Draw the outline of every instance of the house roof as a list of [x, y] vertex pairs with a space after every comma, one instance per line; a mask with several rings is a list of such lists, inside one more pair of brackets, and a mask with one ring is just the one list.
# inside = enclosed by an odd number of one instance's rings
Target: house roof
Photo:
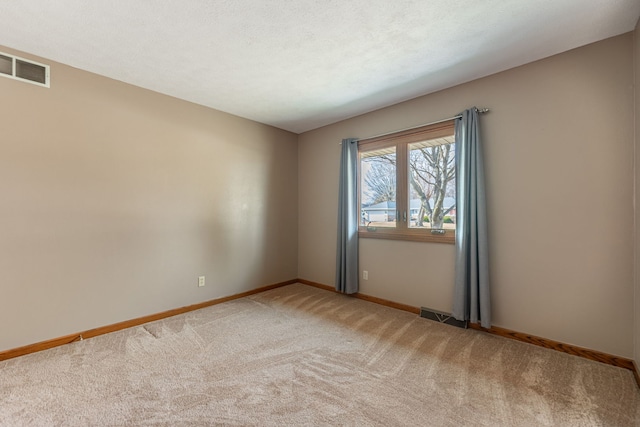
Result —
[[[461, 0], [453, 3], [449, 0], [358, 0], [327, 2], [312, 0], [219, 0], [91, 1], [69, 0], [34, 0], [26, 1], [3, 1], [0, 5], [0, 42], [8, 47], [182, 99], [299, 133], [514, 67], [633, 30], [640, 14], [639, 0]], [[52, 86], [56, 84], [53, 69]]]
[[[376, 204], [365, 207], [363, 207], [363, 210], [368, 211], [394, 209], [396, 208], [396, 201], [385, 201]], [[410, 209], [415, 210], [419, 209], [421, 205], [420, 199], [411, 199], [410, 202]], [[443, 204], [445, 208], [448, 208], [455, 204], [455, 198], [445, 197]], [[431, 206], [433, 206], [434, 200], [430, 199]]]

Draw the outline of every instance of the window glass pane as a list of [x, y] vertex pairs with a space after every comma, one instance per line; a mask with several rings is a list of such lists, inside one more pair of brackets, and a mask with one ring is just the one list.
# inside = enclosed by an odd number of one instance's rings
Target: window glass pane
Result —
[[12, 59], [13, 58], [2, 55], [0, 55], [0, 73], [6, 74], [8, 75], [12, 75]]
[[395, 146], [381, 149], [360, 153], [361, 180], [360, 185], [361, 192], [360, 196], [361, 204], [361, 225], [371, 227], [396, 227], [396, 157]]
[[410, 216], [409, 227], [414, 228], [455, 229], [455, 154], [454, 135], [409, 144], [409, 184], [409, 208]]

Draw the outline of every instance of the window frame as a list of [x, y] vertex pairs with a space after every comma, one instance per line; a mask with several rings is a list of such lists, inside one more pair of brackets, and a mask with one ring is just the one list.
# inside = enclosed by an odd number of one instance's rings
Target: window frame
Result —
[[455, 229], [445, 229], [443, 234], [432, 234], [431, 228], [412, 228], [408, 226], [410, 221], [409, 202], [409, 144], [421, 141], [455, 135], [455, 119], [445, 121], [358, 141], [358, 150], [357, 175], [358, 213], [362, 212], [361, 196], [362, 192], [362, 183], [361, 166], [362, 160], [361, 153], [395, 146], [396, 159], [396, 216], [395, 227], [369, 227], [361, 224], [359, 213], [358, 234], [359, 238], [370, 238], [455, 244]]

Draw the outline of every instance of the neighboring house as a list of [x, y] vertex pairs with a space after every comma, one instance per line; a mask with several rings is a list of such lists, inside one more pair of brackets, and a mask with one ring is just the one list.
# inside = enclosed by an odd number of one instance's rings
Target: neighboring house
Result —
[[[370, 222], [391, 222], [396, 220], [396, 201], [386, 201], [365, 207], [363, 207], [361, 215], [363, 224]], [[416, 220], [421, 204], [420, 199], [412, 199], [410, 202], [410, 216], [411, 220]], [[455, 198], [449, 197], [444, 198], [444, 207], [447, 209], [455, 204]], [[446, 215], [454, 218], [456, 213], [455, 208]], [[433, 206], [434, 201], [432, 198], [430, 201], [431, 206]]]
[[379, 203], [362, 208], [362, 214], [361, 214], [363, 223], [374, 222], [386, 222], [395, 221], [396, 217], [396, 201], [387, 201]]

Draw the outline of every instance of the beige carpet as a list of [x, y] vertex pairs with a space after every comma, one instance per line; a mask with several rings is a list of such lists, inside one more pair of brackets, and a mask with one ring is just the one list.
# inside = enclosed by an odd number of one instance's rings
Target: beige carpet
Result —
[[149, 324], [0, 363], [0, 426], [63, 426], [184, 425], [327, 426], [623, 426], [640, 425], [640, 394], [629, 371], [479, 332], [443, 325], [400, 311], [302, 285], [292, 285]]

